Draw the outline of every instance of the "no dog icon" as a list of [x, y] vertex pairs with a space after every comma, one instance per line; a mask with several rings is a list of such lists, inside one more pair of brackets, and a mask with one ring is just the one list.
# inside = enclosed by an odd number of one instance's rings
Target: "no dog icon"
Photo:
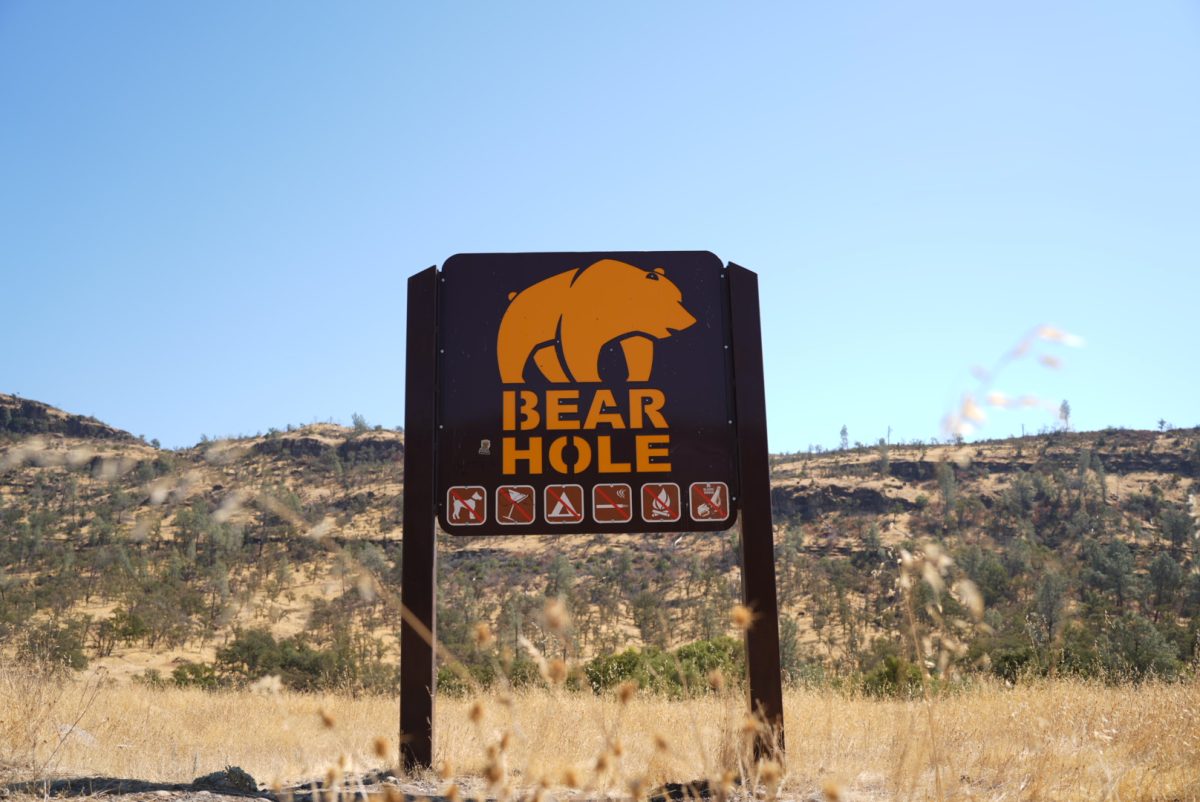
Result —
[[446, 517], [448, 522], [455, 525], [476, 526], [484, 524], [487, 517], [487, 491], [483, 486], [452, 486], [447, 490], [446, 499]]

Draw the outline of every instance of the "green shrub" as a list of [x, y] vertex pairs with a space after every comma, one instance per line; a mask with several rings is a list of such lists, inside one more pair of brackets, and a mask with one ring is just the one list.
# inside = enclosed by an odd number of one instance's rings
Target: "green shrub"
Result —
[[911, 698], [920, 694], [922, 687], [922, 675], [919, 667], [896, 655], [889, 654], [883, 657], [882, 664], [862, 677], [861, 686], [864, 693], [876, 697], [892, 697]]
[[277, 674], [286, 687], [300, 691], [337, 690], [355, 693], [362, 691], [391, 692], [396, 686], [397, 672], [395, 667], [384, 664], [380, 658], [378, 642], [365, 636], [339, 632], [328, 648], [316, 648], [299, 635], [278, 641], [265, 629], [243, 630], [226, 646], [218, 650], [213, 672], [222, 681], [240, 684]]
[[172, 680], [177, 687], [194, 687], [206, 690], [214, 690], [221, 687], [222, 683], [213, 666], [206, 664], [189, 662], [185, 662], [172, 669]]
[[1106, 630], [1099, 640], [1100, 658], [1110, 678], [1138, 681], [1153, 677], [1172, 679], [1178, 674], [1180, 666], [1175, 646], [1147, 619], [1141, 615], [1129, 613], [1117, 620]]
[[679, 647], [675, 652], [675, 656], [683, 673], [682, 682], [685, 687], [694, 691], [703, 689], [707, 686], [710, 673], [718, 670], [727, 682], [738, 684], [745, 675], [745, 646], [741, 641], [727, 636], [722, 636], [712, 639], [699, 641]]
[[509, 684], [513, 687], [525, 687], [541, 682], [541, 675], [537, 665], [528, 655], [519, 654], [505, 668], [505, 675], [508, 679]]
[[1009, 681], [1014, 682], [1038, 670], [1037, 654], [1031, 645], [1019, 645], [1001, 646], [991, 652], [991, 665], [993, 673], [997, 676]]
[[584, 670], [585, 676], [594, 693], [598, 693], [630, 681], [635, 682], [641, 689], [659, 692], [670, 692], [681, 688], [674, 662], [669, 653], [656, 647], [648, 646], [640, 650], [631, 648], [617, 654], [597, 657], [587, 663]]
[[18, 657], [25, 660], [42, 661], [73, 670], [81, 670], [87, 667], [89, 661], [84, 651], [88, 620], [83, 618], [65, 618], [41, 622], [29, 626], [18, 648]]
[[1098, 677], [1104, 672], [1098, 649], [1096, 636], [1089, 628], [1077, 623], [1070, 623], [1063, 629], [1061, 650], [1057, 663], [1058, 670], [1064, 673], [1086, 678]]
[[734, 638], [720, 637], [712, 639], [699, 641], [680, 647], [673, 653], [650, 646], [592, 659], [584, 667], [584, 675], [593, 692], [599, 693], [630, 681], [635, 682], [641, 689], [676, 696], [686, 693], [701, 693], [709, 688], [708, 676], [713, 671], [718, 669], [728, 682], [738, 683], [744, 675], [744, 646]]
[[159, 689], [166, 687], [166, 683], [159, 670], [152, 668], [147, 668], [141, 675], [137, 675], [132, 679], [137, 683], [149, 687]]
[[437, 693], [449, 696], [460, 697], [469, 695], [472, 690], [471, 685], [457, 672], [446, 666], [442, 666], [437, 669], [436, 678], [436, 687]]

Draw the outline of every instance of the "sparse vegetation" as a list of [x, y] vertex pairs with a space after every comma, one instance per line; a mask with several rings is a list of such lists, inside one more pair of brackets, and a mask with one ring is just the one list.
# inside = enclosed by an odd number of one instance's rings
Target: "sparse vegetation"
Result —
[[[261, 669], [221, 658], [260, 634], [282, 651], [262, 664], [297, 688], [387, 682], [396, 656], [397, 613], [374, 590], [398, 583], [401, 435], [369, 429], [364, 422], [356, 434], [324, 424], [165, 454], [131, 438], [94, 452], [85, 441], [9, 441], [0, 505], [0, 631], [11, 653], [40, 653], [78, 668], [138, 650], [172, 653], [215, 671], [223, 684], [254, 680]], [[1044, 435], [1033, 456], [1014, 457], [1003, 440], [970, 448], [889, 446], [778, 461], [774, 468], [780, 594], [791, 639], [788, 675], [859, 683], [900, 660], [918, 663], [911, 649], [883, 649], [903, 624], [894, 598], [900, 550], [932, 539], [981, 591], [992, 628], [972, 646], [977, 669], [1002, 675], [1075, 673], [1118, 679], [1189, 672], [1197, 657], [1200, 581], [1196, 569], [1196, 522], [1186, 506], [1198, 433], [1175, 431], [1147, 458], [1148, 432]], [[501, 541], [449, 537], [442, 542], [439, 625], [442, 641], [454, 654], [469, 654], [474, 624], [488, 621], [502, 646], [519, 655], [523, 644], [587, 659], [616, 660], [629, 646], [646, 645], [641, 659], [727, 634], [723, 612], [740, 598], [736, 536], [638, 539], [589, 538]], [[562, 647], [537, 617], [546, 597], [561, 598], [576, 624]], [[498, 672], [475, 664], [476, 681], [486, 683]], [[173, 677], [173, 664], [145, 665]]]
[[[894, 444], [772, 457], [783, 662], [791, 693], [793, 732], [812, 732], [805, 704], [871, 719], [885, 710], [920, 728], [922, 746], [896, 758], [887, 782], [932, 788], [911, 756], [919, 754], [952, 789], [958, 760], [974, 765], [948, 734], [947, 712], [975, 704], [998, 711], [1003, 694], [1058, 694], [1079, 698], [1194, 700], [1200, 626], [1196, 493], [1200, 490], [1200, 431], [1142, 432], [1106, 430], [971, 444]], [[244, 699], [251, 688], [314, 694], [372, 695], [392, 688], [397, 655], [402, 435], [362, 423], [351, 430], [324, 423], [166, 452], [115, 431], [93, 438], [49, 430], [0, 433], [0, 649], [14, 672], [52, 664], [60, 689], [107, 669], [117, 684], [163, 699]], [[728, 612], [740, 598], [737, 532], [722, 535], [484, 539], [443, 537], [439, 544], [439, 635], [451, 656], [439, 671], [446, 731], [472, 727], [466, 700], [484, 698], [491, 707], [516, 691], [528, 705], [615, 711], [613, 697], [629, 689], [658, 698], [688, 698], [683, 711], [738, 709], [741, 648]], [[825, 781], [790, 754], [785, 780], [798, 790]], [[736, 722], [703, 742], [736, 762]], [[669, 777], [665, 755], [642, 778]]]

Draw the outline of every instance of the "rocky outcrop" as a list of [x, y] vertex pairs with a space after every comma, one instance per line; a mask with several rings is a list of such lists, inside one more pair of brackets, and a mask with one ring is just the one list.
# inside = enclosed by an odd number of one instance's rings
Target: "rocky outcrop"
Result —
[[254, 444], [251, 450], [252, 454], [266, 456], [285, 456], [293, 458], [311, 457], [316, 458], [321, 456], [325, 453], [334, 450], [336, 446], [324, 438], [313, 436], [289, 434], [285, 436], [270, 436]]
[[343, 463], [402, 461], [404, 450], [403, 434], [385, 431], [370, 432], [341, 439], [301, 432], [270, 436], [254, 444], [251, 450], [255, 455], [272, 456], [285, 456], [293, 458], [318, 458], [334, 452]]
[[71, 437], [118, 441], [133, 441], [138, 440], [130, 433], [110, 426], [92, 417], [71, 414], [41, 402], [0, 394], [0, 432], [7, 432], [20, 435], [59, 434]]
[[[1110, 475], [1137, 473], [1179, 474], [1185, 476], [1200, 476], [1200, 456], [1174, 452], [1123, 451], [1112, 453], [1095, 453], [1092, 457], [1092, 468], [1099, 464]], [[1076, 470], [1080, 462], [1079, 452], [1058, 452], [1032, 456], [1000, 459], [989, 457], [974, 459], [956, 471], [966, 471], [972, 475], [1003, 475], [1040, 470]], [[938, 462], [930, 460], [909, 461], [892, 459], [889, 474], [907, 482], [924, 482], [936, 479]]]
[[369, 433], [350, 438], [338, 446], [338, 455], [345, 462], [378, 462], [402, 460], [404, 451], [403, 436], [397, 433], [380, 431]]
[[895, 511], [908, 511], [916, 508], [915, 504], [901, 497], [891, 496], [875, 488], [846, 486], [834, 484], [802, 485], [774, 486], [772, 490], [772, 507], [774, 515], [781, 519], [790, 519], [808, 522], [815, 520], [823, 514], [833, 512], [846, 512], [876, 514], [884, 514]]

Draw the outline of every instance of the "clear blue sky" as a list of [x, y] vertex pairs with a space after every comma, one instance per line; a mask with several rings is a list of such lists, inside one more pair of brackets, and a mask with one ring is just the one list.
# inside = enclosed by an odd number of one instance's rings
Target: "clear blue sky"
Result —
[[[997, 389], [1071, 402], [1074, 427], [1200, 425], [1200, 6], [1194, 2], [964, 3], [547, 3], [6, 2], [0, 13], [0, 392], [18, 392], [178, 446], [200, 438], [363, 413], [370, 423], [402, 424], [405, 278], [460, 251], [706, 249], [760, 272], [772, 449], [835, 445], [843, 423], [854, 440], [930, 438], [971, 380], [970, 366], [993, 361], [1032, 326], [1047, 322], [1087, 338], [1086, 348], [1063, 351], [1063, 370], [1022, 364], [1000, 377]], [[1054, 422], [1047, 412], [993, 413], [981, 433], [997, 437]]]

